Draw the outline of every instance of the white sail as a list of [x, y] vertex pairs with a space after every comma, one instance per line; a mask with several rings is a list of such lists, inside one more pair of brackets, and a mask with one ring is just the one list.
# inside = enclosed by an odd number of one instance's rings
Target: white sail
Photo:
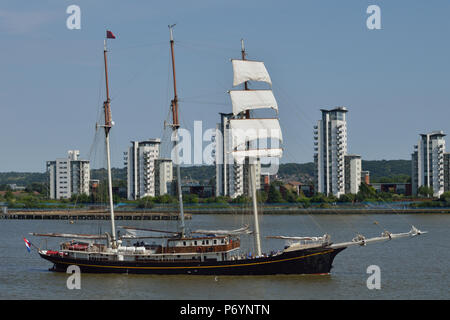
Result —
[[233, 59], [232, 62], [234, 74], [233, 82], [233, 86], [236, 86], [250, 80], [253, 81], [260, 81], [265, 82], [271, 84], [271, 79], [265, 67], [264, 63], [259, 61], [241, 60], [237, 60]]
[[232, 140], [232, 146], [233, 150], [244, 150], [241, 148], [245, 147], [246, 143], [250, 141], [262, 139], [274, 139], [278, 140], [282, 143], [282, 134], [278, 119], [230, 119], [230, 129]]
[[274, 109], [278, 111], [278, 106], [274, 96], [271, 90], [234, 90], [229, 92], [231, 98], [233, 109], [233, 114], [236, 115], [244, 111], [248, 110], [264, 108], [270, 108]]

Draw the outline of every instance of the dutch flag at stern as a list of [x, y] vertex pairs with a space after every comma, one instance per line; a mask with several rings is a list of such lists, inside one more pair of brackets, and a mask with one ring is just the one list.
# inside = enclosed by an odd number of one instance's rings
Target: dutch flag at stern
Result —
[[23, 238], [24, 242], [25, 242], [25, 246], [26, 246], [29, 253], [31, 250], [30, 248], [31, 244], [26, 238]]

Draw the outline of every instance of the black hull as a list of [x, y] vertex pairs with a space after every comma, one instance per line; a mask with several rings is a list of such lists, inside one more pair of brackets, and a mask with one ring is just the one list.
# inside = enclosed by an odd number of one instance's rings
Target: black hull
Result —
[[40, 254], [41, 257], [53, 263], [54, 267], [49, 270], [65, 272], [70, 265], [77, 265], [80, 269], [82, 273], [117, 273], [140, 274], [152, 274], [173, 275], [178, 274], [201, 275], [263, 275], [286, 274], [328, 274], [331, 270], [334, 257], [345, 248], [336, 249], [324, 248], [314, 248], [290, 252], [286, 252], [276, 256], [251, 259], [224, 261], [212, 261], [200, 262], [196, 261], [156, 262], [100, 261], [90, 261], [70, 258], [53, 255], [48, 255]]

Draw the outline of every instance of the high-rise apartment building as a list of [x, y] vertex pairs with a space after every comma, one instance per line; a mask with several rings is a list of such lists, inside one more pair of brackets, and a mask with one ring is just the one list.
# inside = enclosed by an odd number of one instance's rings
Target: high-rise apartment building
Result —
[[159, 158], [160, 143], [161, 143], [160, 139], [150, 139], [145, 141], [131, 141], [132, 145], [127, 152], [124, 152], [124, 158], [127, 169], [127, 198], [130, 200], [136, 200], [146, 196], [155, 196], [155, 160]]
[[420, 134], [420, 138], [417, 145], [414, 146], [414, 151], [412, 154], [412, 193], [417, 196], [420, 186], [426, 186], [432, 188], [433, 192], [433, 196], [438, 197], [445, 191], [445, 172], [444, 168], [445, 148], [445, 134], [441, 131], [435, 131], [427, 134]]
[[68, 158], [60, 158], [53, 161], [47, 161], [46, 164], [49, 186], [49, 193], [48, 195], [50, 199], [67, 199], [76, 194], [85, 194], [89, 195], [90, 167], [89, 160], [85, 160], [79, 159], [79, 150], [68, 150]]
[[314, 128], [314, 143], [315, 183], [316, 192], [322, 193], [326, 195], [334, 195], [338, 197], [345, 193], [345, 168], [344, 157], [347, 152], [347, 132], [346, 117], [347, 109], [344, 107], [338, 107], [331, 110], [321, 109], [322, 117]]

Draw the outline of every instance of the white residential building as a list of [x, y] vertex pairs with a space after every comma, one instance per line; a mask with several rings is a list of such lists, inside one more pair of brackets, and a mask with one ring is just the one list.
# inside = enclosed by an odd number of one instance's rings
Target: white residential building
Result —
[[53, 161], [47, 161], [46, 165], [49, 182], [49, 199], [65, 199], [69, 198], [74, 194], [85, 194], [89, 195], [90, 167], [90, 164], [88, 160], [79, 159], [79, 150], [69, 150], [67, 158], [60, 158]]
[[173, 167], [171, 159], [165, 159], [161, 158], [155, 160], [155, 196], [173, 193], [172, 192], [171, 188], [173, 180]]
[[345, 165], [345, 193], [357, 194], [361, 183], [361, 173], [362, 175], [361, 166], [361, 155], [345, 155], [345, 161], [344, 159]]
[[417, 196], [418, 190], [421, 186], [431, 187], [433, 190], [433, 196], [438, 197], [444, 192], [445, 184], [444, 177], [445, 173], [444, 166], [445, 142], [444, 138], [445, 134], [441, 131], [436, 131], [426, 134], [420, 134], [420, 138], [417, 145], [414, 146], [415, 150], [412, 155], [412, 193]]
[[[216, 185], [215, 191], [217, 196], [228, 196], [232, 198], [235, 198], [240, 195], [249, 194], [248, 186], [249, 176], [246, 164], [240, 164], [235, 161], [231, 153], [232, 144], [229, 124], [228, 120], [234, 115], [232, 114], [220, 113], [221, 118], [221, 122], [217, 124], [216, 130], [216, 134], [213, 139], [215, 146]], [[256, 188], [260, 190], [261, 178], [261, 165], [259, 160], [256, 166]]]
[[132, 145], [127, 152], [124, 152], [124, 158], [127, 169], [127, 198], [130, 200], [136, 200], [146, 196], [155, 196], [155, 160], [159, 158], [160, 143], [161, 143], [160, 139], [150, 139], [145, 141], [131, 141]]
[[344, 157], [347, 152], [347, 132], [346, 117], [347, 109], [344, 107], [340, 107], [330, 110], [321, 109], [322, 117], [314, 128], [314, 144], [315, 180], [316, 192], [322, 193], [326, 195], [333, 195], [338, 197], [345, 193], [345, 170]]

